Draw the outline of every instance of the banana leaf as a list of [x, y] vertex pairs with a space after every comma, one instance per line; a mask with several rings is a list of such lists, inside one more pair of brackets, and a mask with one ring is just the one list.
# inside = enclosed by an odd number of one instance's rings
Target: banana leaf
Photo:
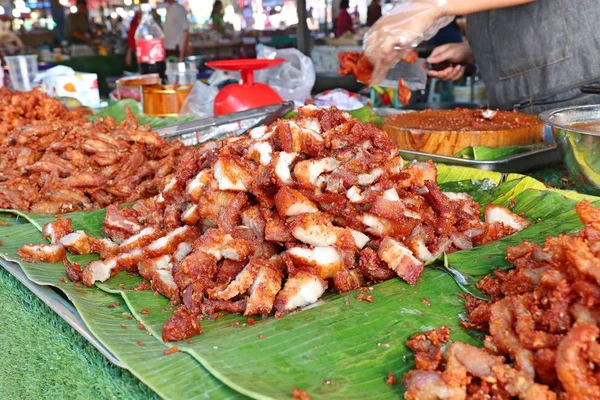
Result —
[[480, 146], [469, 146], [453, 154], [452, 157], [481, 161], [491, 161], [498, 160], [512, 156], [529, 152], [534, 150], [538, 150], [549, 146], [546, 144], [532, 144], [534, 145], [520, 146], [502, 146], [498, 147]]
[[138, 102], [132, 99], [125, 99], [113, 103], [107, 107], [99, 110], [88, 118], [93, 121], [100, 117], [104, 118], [109, 117], [113, 117], [118, 124], [126, 119], [126, 107], [129, 107], [130, 111], [136, 118], [141, 125], [149, 124], [154, 129], [156, 129], [189, 121], [190, 121], [196, 118], [192, 116], [174, 117], [167, 117], [163, 118], [147, 116], [141, 112]]
[[[507, 247], [525, 240], [543, 241], [546, 237], [579, 229], [581, 225], [573, 210], [576, 199], [569, 199], [557, 191], [539, 190], [540, 181], [520, 176], [510, 176], [463, 168], [440, 166], [438, 172], [441, 185], [445, 190], [469, 192], [483, 204], [491, 202], [508, 205], [511, 198], [516, 201], [514, 212], [522, 212], [535, 223], [521, 233], [481, 247], [448, 255], [445, 266], [427, 267], [416, 287], [410, 287], [396, 278], [373, 286], [374, 303], [356, 301], [356, 291], [339, 295], [329, 294], [311, 308], [280, 318], [256, 318], [255, 324], [249, 324], [247, 319], [236, 315], [226, 315], [214, 321], [206, 320], [202, 322], [204, 334], [193, 339], [193, 343], [181, 342], [176, 345], [202, 364], [214, 377], [240, 393], [258, 399], [289, 397], [293, 386], [298, 386], [316, 398], [397, 398], [402, 392], [402, 385], [389, 386], [384, 381], [389, 371], [394, 371], [398, 377], [412, 366], [412, 357], [404, 343], [413, 333], [442, 325], [450, 326], [454, 339], [476, 342], [475, 338], [458, 326], [464, 309], [457, 293], [464, 290], [478, 295], [473, 283], [480, 277], [499, 267], [506, 268], [505, 253]], [[159, 341], [162, 325], [170, 315], [168, 301], [149, 292], [131, 290], [141, 279], [122, 273], [97, 286], [111, 295], [120, 293], [130, 311]], [[70, 215], [74, 228], [85, 227], [97, 235], [102, 222], [102, 209], [92, 213], [74, 213]], [[43, 224], [39, 216], [27, 216], [39, 226]], [[129, 365], [134, 372], [137, 366]], [[89, 260], [81, 259], [82, 265]]]
[[17, 226], [0, 227], [0, 237], [2, 241], [0, 248], [0, 259], [19, 263], [29, 279], [40, 285], [51, 285], [61, 290], [74, 304], [90, 331], [140, 379], [162, 397], [177, 399], [210, 398], [221, 399], [240, 399], [244, 398], [211, 376], [201, 365], [190, 356], [181, 352], [166, 356], [163, 352], [167, 347], [160, 341], [148, 335], [146, 331], [138, 328], [136, 320], [127, 318], [131, 313], [120, 296], [103, 292], [97, 288], [77, 287], [68, 281], [65, 275], [64, 267], [60, 264], [38, 263], [29, 263], [20, 259], [17, 254], [18, 248], [27, 243], [43, 243], [44, 239], [38, 229], [30, 223]]
[[[358, 109], [347, 111], [353, 117], [364, 123], [368, 123], [372, 122], [379, 126], [382, 122], [382, 118], [374, 112], [370, 106], [365, 106]], [[282, 118], [286, 119], [290, 119], [298, 114], [296, 111], [292, 111], [288, 113]]]

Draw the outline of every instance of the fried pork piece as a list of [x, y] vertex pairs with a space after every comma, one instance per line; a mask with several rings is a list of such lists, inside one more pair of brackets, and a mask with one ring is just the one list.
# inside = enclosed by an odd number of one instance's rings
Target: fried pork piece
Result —
[[62, 244], [58, 243], [53, 244], [41, 244], [37, 245], [31, 244], [27, 244], [20, 247], [17, 254], [24, 260], [32, 263], [39, 262], [55, 263], [61, 261], [66, 255], [65, 249]]
[[182, 226], [153, 241], [145, 247], [145, 251], [148, 257], [158, 257], [164, 255], [172, 254], [182, 242], [193, 240], [197, 235], [197, 231], [194, 227], [186, 226]]
[[127, 252], [139, 248], [144, 247], [164, 235], [158, 228], [152, 227], [147, 227], [123, 241], [122, 241], [118, 248], [119, 252]]
[[282, 186], [275, 196], [274, 200], [279, 214], [282, 218], [285, 217], [295, 216], [307, 213], [317, 213], [319, 210], [315, 203], [311, 201], [298, 191], [290, 188], [286, 186]]
[[299, 247], [292, 247], [286, 251], [297, 269], [311, 271], [318, 275], [321, 279], [327, 279], [331, 278], [337, 273], [343, 269], [344, 263], [340, 252], [335, 246], [318, 246], [311, 249]]
[[236, 261], [242, 261], [252, 253], [253, 249], [252, 243], [249, 240], [241, 238], [235, 238], [229, 233], [221, 229], [211, 228], [202, 235], [193, 245], [194, 249], [212, 255], [218, 260], [224, 258]]
[[138, 127], [134, 117], [129, 112], [127, 120], [118, 125], [111, 119], [89, 122], [81, 111], [70, 111], [57, 100], [48, 97], [38, 91], [26, 93], [2, 90], [0, 97], [4, 118], [0, 122], [0, 170], [4, 172], [0, 178], [0, 207], [42, 213], [53, 214], [92, 209], [153, 196], [157, 193], [162, 185], [161, 179], [172, 172], [178, 164], [183, 171], [186, 164], [182, 163], [187, 153], [195, 154], [177, 141], [168, 142], [143, 127]]
[[87, 254], [91, 253], [91, 247], [88, 235], [83, 231], [79, 230], [68, 234], [62, 237], [59, 242], [69, 251], [74, 254]]
[[441, 346], [448, 342], [450, 335], [449, 329], [444, 326], [442, 327], [428, 331], [422, 334], [413, 335], [406, 344], [413, 352], [415, 357], [415, 365], [417, 369], [431, 371], [437, 370], [442, 359], [442, 355], [440, 350]]
[[117, 273], [119, 270], [116, 257], [112, 257], [102, 261], [94, 261], [88, 264], [84, 269], [82, 276], [82, 280], [85, 285], [89, 287], [93, 286], [96, 281], [104, 282]]
[[56, 243], [64, 236], [72, 232], [71, 221], [69, 218], [64, 218], [48, 223], [43, 227], [42, 232], [43, 236], [47, 239], [52, 243]]
[[318, 301], [327, 288], [327, 282], [312, 273], [305, 271], [299, 271], [297, 274], [289, 278], [286, 282], [283, 289], [277, 295], [274, 305], [276, 311], [276, 315], [282, 315], [287, 312], [312, 304]]
[[529, 221], [513, 213], [505, 207], [497, 205], [491, 204], [487, 204], [484, 215], [485, 216], [485, 220], [488, 224], [501, 223], [511, 228], [514, 232], [518, 232], [524, 229], [530, 225]]
[[244, 313], [245, 316], [256, 315], [266, 316], [270, 314], [274, 304], [277, 293], [281, 290], [281, 284], [283, 276], [272, 263], [266, 261], [258, 270], [255, 280], [249, 290], [250, 295]]
[[162, 339], [166, 342], [173, 342], [183, 340], [202, 333], [202, 329], [196, 316], [187, 311], [184, 307], [179, 307], [165, 324], [162, 331]]
[[408, 283], [414, 286], [423, 269], [424, 264], [416, 258], [414, 256], [410, 250], [399, 242], [389, 237], [385, 237], [381, 243], [378, 252], [379, 257], [388, 264], [389, 268]]

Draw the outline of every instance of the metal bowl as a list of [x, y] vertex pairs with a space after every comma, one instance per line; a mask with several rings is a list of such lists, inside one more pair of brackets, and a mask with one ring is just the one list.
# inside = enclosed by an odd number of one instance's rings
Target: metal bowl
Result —
[[590, 105], [586, 106], [576, 106], [546, 111], [538, 116], [541, 120], [550, 126], [568, 171], [574, 176], [580, 179], [583, 187], [591, 194], [600, 195], [600, 133], [596, 133], [586, 130], [575, 128], [571, 125], [586, 122], [600, 122], [600, 105]]

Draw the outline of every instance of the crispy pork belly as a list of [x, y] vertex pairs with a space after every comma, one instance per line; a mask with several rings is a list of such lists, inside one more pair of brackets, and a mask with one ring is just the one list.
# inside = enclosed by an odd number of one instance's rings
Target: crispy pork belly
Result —
[[327, 282], [319, 277], [307, 271], [298, 271], [295, 275], [289, 278], [286, 282], [283, 289], [277, 295], [274, 305], [276, 311], [276, 315], [282, 315], [287, 312], [316, 303], [323, 294], [327, 288]]
[[393, 278], [395, 274], [387, 265], [386, 263], [379, 258], [375, 250], [369, 247], [367, 247], [360, 251], [359, 257], [358, 268], [363, 276], [369, 281], [374, 282], [384, 281]]
[[358, 185], [359, 185], [363, 186], [372, 184], [376, 182], [384, 173], [383, 169], [381, 168], [374, 168], [374, 169], [369, 172], [370, 173], [363, 174], [359, 174], [358, 177]]
[[179, 307], [173, 314], [163, 327], [162, 332], [162, 339], [166, 342], [174, 342], [190, 338], [191, 337], [202, 333], [202, 329], [198, 320], [197, 316], [188, 311], [183, 307]]
[[176, 262], [180, 262], [188, 255], [192, 252], [193, 248], [192, 244], [187, 242], [183, 242], [178, 245], [177, 249], [173, 254], [173, 260]]
[[328, 279], [333, 277], [336, 273], [342, 269], [344, 265], [341, 254], [334, 246], [321, 246], [310, 249], [299, 247], [293, 247], [287, 250], [288, 253], [297, 269], [306, 269], [314, 272], [323, 279]]
[[355, 247], [355, 242], [352, 233], [347, 229], [334, 226], [330, 216], [320, 213], [313, 214], [304, 214], [295, 218], [290, 224], [292, 236], [302, 242], [314, 246], [329, 246], [336, 245], [341, 248], [351, 248]]
[[256, 315], [267, 316], [271, 311], [273, 307], [277, 293], [281, 290], [281, 283], [284, 276], [269, 261], [265, 261], [263, 266], [260, 267], [253, 283], [249, 290], [250, 296], [249, 296], [244, 314], [245, 316]]
[[339, 161], [332, 157], [328, 157], [320, 159], [313, 159], [301, 161], [296, 164], [294, 168], [294, 175], [299, 183], [307, 187], [314, 187], [317, 185], [318, 179], [321, 174], [333, 171], [341, 165]]
[[361, 232], [353, 229], [349, 229], [350, 232], [353, 238], [354, 242], [356, 246], [359, 250], [363, 248], [368, 243], [370, 239], [368, 236]]
[[298, 153], [294, 152], [290, 153], [286, 152], [277, 152], [273, 157], [271, 165], [272, 170], [271, 173], [277, 180], [281, 185], [288, 185], [294, 183], [291, 175], [291, 165], [298, 157]]
[[293, 241], [293, 237], [290, 231], [286, 225], [284, 220], [279, 217], [279, 214], [270, 210], [263, 209], [263, 216], [266, 222], [265, 227], [265, 240], [273, 242], [282, 243]]
[[68, 234], [62, 237], [59, 242], [69, 251], [74, 254], [89, 254], [91, 251], [91, 247], [88, 235], [84, 231], [80, 230]]
[[177, 178], [173, 175], [170, 180], [167, 183], [164, 188], [161, 192], [161, 196], [166, 200], [172, 200], [174, 195], [179, 189], [178, 185], [177, 184]]
[[266, 125], [262, 125], [252, 129], [248, 132], [249, 137], [256, 140], [260, 139], [264, 139], [266, 140], [265, 136], [267, 132], [268, 127]]
[[150, 280], [152, 288], [164, 296], [169, 298], [175, 300], [179, 299], [179, 289], [175, 282], [172, 274], [170, 270], [164, 269], [160, 269], [153, 272]]
[[112, 256], [116, 254], [118, 250], [118, 244], [107, 238], [97, 238], [90, 235], [88, 239], [89, 241], [92, 254], [93, 253], [99, 254], [103, 258], [107, 258]]
[[256, 279], [260, 269], [262, 268], [263, 261], [256, 259], [251, 259], [249, 263], [245, 266], [228, 286], [221, 290], [209, 290], [208, 292], [211, 297], [223, 300], [229, 300], [241, 294], [246, 293]]
[[41, 244], [37, 245], [33, 244], [27, 244], [20, 247], [17, 254], [24, 260], [32, 263], [39, 262], [55, 263], [61, 261], [66, 255], [65, 249], [62, 244], [58, 243], [52, 244]]
[[279, 120], [277, 129], [282, 149], [287, 152], [301, 152], [309, 155], [313, 157], [316, 156], [322, 152], [324, 148], [324, 142], [322, 137], [319, 133], [307, 128], [302, 128], [292, 121]]
[[265, 231], [266, 221], [262, 214], [259, 206], [254, 205], [254, 206], [247, 207], [241, 212], [242, 218], [242, 224], [247, 227], [253, 230], [257, 238], [264, 239]]
[[181, 219], [185, 224], [190, 225], [192, 226], [197, 224], [200, 219], [199, 210], [199, 209], [198, 205], [194, 204], [190, 204], [181, 215]]
[[433, 255], [429, 250], [427, 246], [423, 237], [418, 235], [414, 236], [410, 236], [405, 242], [405, 244], [411, 251], [416, 258], [426, 263], [434, 259]]
[[146, 227], [133, 236], [131, 236], [122, 242], [119, 246], [119, 252], [127, 252], [136, 248], [144, 247], [160, 237], [163, 236], [163, 232], [158, 229], [154, 227]]
[[218, 260], [224, 258], [236, 261], [241, 261], [250, 255], [253, 250], [252, 244], [249, 240], [243, 239], [236, 239], [230, 234], [223, 230], [211, 228], [200, 237], [194, 244], [194, 249], [212, 255]]
[[117, 273], [119, 269], [118, 266], [116, 257], [112, 257], [102, 261], [94, 261], [88, 264], [85, 268], [82, 274], [82, 281], [85, 285], [89, 287], [93, 286], [95, 282], [104, 282], [112, 276]]
[[151, 258], [159, 257], [159, 256], [167, 254], [172, 254], [182, 242], [192, 240], [197, 236], [197, 232], [195, 228], [188, 226], [182, 226], [151, 242], [145, 249], [146, 254]]
[[484, 218], [485, 216], [485, 222], [489, 224], [497, 223], [501, 223], [509, 227], [518, 232], [528, 227], [531, 223], [527, 220], [512, 212], [505, 207], [498, 205], [488, 204], [485, 209]]
[[218, 183], [219, 190], [242, 191], [247, 191], [247, 185], [251, 178], [247, 169], [242, 165], [241, 165], [237, 159], [230, 157], [224, 156], [219, 158], [213, 167], [214, 176]]
[[250, 158], [264, 166], [268, 166], [270, 164], [272, 157], [273, 149], [270, 143], [266, 142], [256, 142], [251, 145], [248, 149], [248, 154]]
[[199, 251], [194, 251], [183, 258], [179, 264], [175, 266], [173, 270], [174, 276], [174, 280], [180, 289], [184, 289], [193, 283], [197, 283], [203, 288], [210, 287], [217, 272], [217, 259], [212, 255]]
[[190, 200], [194, 202], [199, 202], [205, 186], [208, 184], [213, 177], [211, 171], [208, 169], [203, 169], [188, 183], [187, 187], [186, 192]]
[[402, 187], [409, 188], [407, 187], [415, 186], [421, 188], [425, 186], [425, 181], [430, 180], [428, 181], [437, 182], [437, 171], [435, 165], [430, 161], [425, 162], [414, 162], [405, 167], [402, 171], [402, 173], [408, 175], [408, 177], [400, 182]]
[[[389, 165], [388, 171], [392, 177], [400, 174], [404, 166], [404, 162], [401, 156], [397, 156], [390, 160]], [[396, 151], [394, 148], [394, 153], [396, 153]]]
[[47, 239], [52, 243], [56, 243], [64, 236], [72, 232], [71, 219], [67, 218], [64, 218], [48, 223], [43, 227], [42, 232], [43, 236]]
[[363, 285], [363, 281], [362, 276], [359, 270], [355, 269], [342, 269], [336, 273], [333, 277], [333, 284], [335, 288], [338, 292], [343, 293], [356, 289]]
[[275, 204], [281, 217], [287, 217], [294, 216], [306, 213], [315, 213], [319, 211], [315, 203], [311, 201], [302, 194], [296, 190], [292, 189], [287, 186], [282, 186], [275, 196]]
[[411, 250], [406, 247], [401, 243], [389, 237], [385, 237], [381, 243], [378, 252], [379, 257], [388, 264], [389, 268], [396, 272], [396, 274], [410, 284], [414, 285], [423, 270], [423, 263], [414, 256]]
[[132, 219], [127, 217], [117, 206], [113, 205], [109, 205], [106, 209], [106, 215], [104, 221], [104, 226], [107, 231], [111, 230], [123, 232], [130, 235], [134, 234], [138, 232], [142, 229], [138, 222]]
[[127, 270], [134, 272], [138, 272], [138, 265], [144, 260], [145, 256], [143, 249], [139, 248], [135, 248], [128, 252], [121, 253], [116, 256], [117, 265], [119, 269]]
[[384, 218], [368, 213], [363, 213], [358, 218], [361, 223], [367, 227], [366, 231], [375, 236], [382, 238], [390, 235], [395, 236], [404, 237], [410, 233], [416, 224], [416, 220], [407, 218], [403, 221], [396, 221], [388, 218]]
[[227, 230], [231, 230], [236, 226], [237, 226], [240, 219], [240, 214], [243, 207], [248, 200], [248, 195], [243, 192], [238, 192], [228, 205], [225, 207], [217, 218], [217, 225], [222, 229]]
[[141, 261], [138, 266], [138, 271], [141, 276], [145, 279], [151, 280], [154, 272], [160, 270], [166, 270], [171, 271], [173, 267], [171, 255], [164, 255], [159, 257], [148, 259]]

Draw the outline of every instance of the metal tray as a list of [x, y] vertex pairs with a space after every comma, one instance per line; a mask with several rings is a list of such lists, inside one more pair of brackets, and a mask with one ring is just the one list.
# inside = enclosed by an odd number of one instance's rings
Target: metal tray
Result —
[[49, 286], [39, 285], [29, 279], [17, 263], [7, 261], [0, 257], [0, 265], [18, 280], [22, 283], [34, 294], [70, 325], [74, 329], [80, 334], [108, 359], [112, 363], [124, 369], [129, 369], [101, 343], [95, 337], [89, 330], [77, 310], [70, 301], [63, 296], [59, 290]]
[[239, 112], [196, 120], [154, 130], [165, 139], [178, 139], [183, 142], [185, 146], [193, 146], [209, 140], [220, 139], [227, 136], [237, 136], [256, 126], [271, 123], [294, 109], [294, 102], [284, 102], [278, 104]]
[[431, 160], [436, 163], [469, 167], [474, 168], [505, 173], [524, 173], [543, 168], [545, 168], [562, 163], [562, 157], [557, 147], [554, 146], [536, 150], [492, 161], [483, 161], [463, 159], [455, 157], [420, 152], [407, 150], [400, 150], [400, 155], [405, 159], [422, 161]]

